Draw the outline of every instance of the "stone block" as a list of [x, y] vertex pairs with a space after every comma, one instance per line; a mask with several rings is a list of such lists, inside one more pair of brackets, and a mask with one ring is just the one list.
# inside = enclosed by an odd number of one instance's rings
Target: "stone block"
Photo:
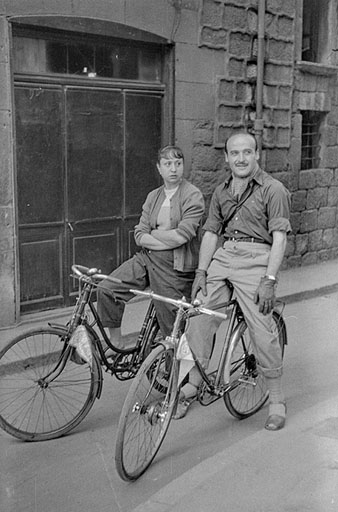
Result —
[[267, 0], [266, 6], [268, 11], [280, 14], [279, 13], [287, 15], [291, 17], [295, 16], [296, 6], [295, 7], [295, 2], [299, 0]]
[[249, 83], [243, 82], [237, 82], [236, 87], [235, 102], [243, 104], [250, 105], [253, 99], [253, 90]]
[[308, 234], [298, 234], [297, 236], [296, 234], [295, 245], [295, 254], [300, 255], [302, 255], [306, 253], [308, 249]]
[[232, 29], [236, 28], [236, 30], [242, 29], [243, 30], [248, 30], [247, 10], [233, 5], [229, 5], [225, 4], [224, 9], [222, 23], [222, 27], [226, 29]]
[[279, 126], [287, 129], [291, 136], [290, 110], [285, 110], [275, 109], [273, 112], [273, 124], [276, 126], [280, 125]]
[[246, 65], [244, 60], [239, 60], [235, 58], [230, 58], [228, 64], [228, 71], [229, 77], [238, 78], [244, 78], [245, 76]]
[[321, 187], [330, 186], [333, 182], [333, 170], [331, 169], [327, 169], [319, 168], [321, 169], [317, 169], [313, 170], [313, 174], [315, 178], [316, 184], [317, 187]]
[[334, 186], [336, 187], [330, 187], [328, 191], [328, 198], [327, 205], [329, 206], [333, 206], [337, 207], [338, 205], [338, 186]]
[[338, 144], [337, 126], [328, 125], [324, 127], [323, 127], [321, 131], [321, 143], [327, 146], [333, 146]]
[[295, 255], [288, 258], [287, 261], [288, 268], [291, 268], [300, 267], [302, 263], [302, 257], [299, 255]]
[[323, 167], [333, 168], [332, 169], [337, 167], [338, 159], [338, 146], [327, 146], [329, 147], [324, 147], [322, 150], [322, 155], [321, 162]]
[[295, 236], [300, 230], [301, 224], [301, 213], [296, 213], [291, 211], [290, 216], [290, 223], [292, 228], [292, 232]]
[[276, 38], [279, 37], [278, 17], [268, 12], [266, 12], [265, 17], [265, 33], [266, 37], [272, 38]]
[[323, 240], [322, 248], [332, 248], [334, 245], [335, 238], [335, 234], [334, 229], [330, 228], [332, 229], [325, 229], [324, 228], [323, 233], [322, 242]]
[[321, 249], [322, 248], [322, 244], [323, 230], [319, 230], [313, 231], [309, 233], [308, 238], [308, 247], [309, 251], [317, 251]]
[[318, 228], [318, 214], [317, 210], [306, 210], [308, 211], [301, 212], [300, 233], [305, 233], [317, 230]]
[[336, 225], [337, 209], [334, 207], [324, 207], [319, 209], [318, 214], [318, 228], [321, 229], [334, 228]]
[[301, 92], [299, 98], [299, 110], [304, 110], [323, 111], [321, 112], [330, 111], [331, 107], [330, 97], [326, 93], [320, 92]]
[[291, 198], [291, 210], [294, 212], [300, 211], [299, 212], [306, 210], [306, 204], [307, 192], [303, 190], [299, 190], [294, 192], [293, 191]]
[[175, 42], [179, 42], [183, 43], [196, 45], [196, 42], [198, 37], [200, 26], [199, 22], [199, 18], [194, 9], [184, 9], [184, 7], [181, 11], [181, 15], [180, 22], [175, 35]]
[[243, 108], [241, 107], [234, 107], [230, 106], [220, 105], [218, 109], [218, 117], [219, 121], [223, 124], [242, 123], [243, 119]]
[[287, 87], [281, 86], [280, 88], [279, 86], [278, 105], [279, 108], [289, 109], [291, 108], [292, 100], [292, 89], [291, 87]]
[[204, 45], [211, 48], [220, 49], [227, 49], [228, 45], [228, 32], [223, 29], [216, 30], [208, 27], [203, 27], [200, 34], [200, 45]]
[[293, 66], [288, 66], [269, 63], [265, 65], [265, 75], [264, 80], [266, 84], [291, 85], [293, 81]]
[[220, 3], [215, 3], [214, 0], [204, 0], [202, 4], [201, 16], [200, 21], [201, 25], [205, 25], [217, 29], [222, 27], [222, 21], [224, 6]]
[[290, 129], [288, 128], [282, 127], [278, 127], [276, 131], [276, 146], [279, 147], [289, 147], [290, 145]]
[[214, 133], [214, 127], [212, 122], [208, 121], [201, 121], [197, 123], [196, 123], [194, 127], [193, 128], [193, 140], [194, 144], [199, 144], [212, 145], [213, 141]]
[[193, 149], [192, 160], [192, 168], [194, 172], [199, 171], [203, 171], [203, 173], [210, 171], [214, 172], [216, 170], [224, 168], [224, 156], [223, 151], [214, 148], [209, 146], [198, 145], [194, 145]]
[[294, 47], [293, 43], [279, 40], [270, 39], [268, 44], [267, 53], [269, 59], [277, 62], [284, 63], [293, 63], [293, 57]]
[[219, 81], [218, 88], [218, 100], [221, 102], [234, 102], [235, 98], [236, 83], [233, 81], [229, 81], [224, 79], [220, 79]]
[[317, 263], [318, 259], [317, 253], [311, 252], [309, 252], [302, 256], [301, 265], [304, 266], [309, 265], [313, 265]]
[[199, 188], [202, 192], [207, 203], [207, 198], [211, 199], [211, 197], [216, 187], [223, 181], [225, 176], [224, 169], [218, 169], [214, 171], [203, 171], [199, 170], [192, 173], [191, 178], [192, 183]]
[[270, 86], [264, 85], [263, 88], [263, 100], [264, 106], [269, 107], [276, 107], [278, 102], [278, 87], [276, 86]]
[[249, 58], [251, 54], [251, 38], [249, 35], [236, 32], [231, 32], [229, 40], [229, 50], [230, 54], [238, 57], [242, 57]]
[[287, 243], [285, 252], [285, 256], [286, 258], [295, 254], [295, 235], [288, 235], [287, 239]]
[[308, 210], [319, 208], [327, 205], [328, 193], [328, 189], [326, 188], [316, 188], [308, 190], [307, 197], [306, 206]]
[[281, 37], [285, 39], [294, 39], [294, 20], [288, 17], [284, 16], [279, 16], [277, 22], [278, 29], [277, 33], [278, 37]]
[[316, 178], [315, 174], [313, 170], [301, 170], [299, 173], [299, 189], [311, 189], [315, 187], [316, 185]]
[[266, 168], [268, 172], [285, 171], [289, 171], [289, 165], [288, 154], [286, 150], [280, 149], [266, 149]]

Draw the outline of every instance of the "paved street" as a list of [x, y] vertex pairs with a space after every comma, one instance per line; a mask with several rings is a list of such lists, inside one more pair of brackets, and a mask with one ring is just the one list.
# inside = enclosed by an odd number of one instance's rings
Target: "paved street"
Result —
[[[229, 509], [237, 512], [297, 511], [325, 512], [336, 511], [338, 506], [338, 337], [338, 292], [287, 305], [284, 312], [290, 341], [286, 351], [285, 372], [285, 388], [288, 405], [288, 420], [286, 428], [279, 433], [267, 432], [262, 428], [267, 414], [266, 407], [253, 417], [243, 421], [236, 420], [230, 416], [221, 400], [209, 407], [193, 406], [189, 414], [184, 420], [171, 423], [168, 435], [154, 463], [141, 479], [131, 484], [122, 482], [116, 474], [113, 456], [118, 418], [129, 383], [121, 383], [105, 374], [103, 395], [83, 422], [73, 433], [62, 439], [41, 443], [22, 443], [0, 431], [1, 456], [0, 510], [6, 512], [130, 512], [135, 509], [139, 512], [176, 510], [221, 511]], [[291, 508], [298, 499], [299, 507]]]

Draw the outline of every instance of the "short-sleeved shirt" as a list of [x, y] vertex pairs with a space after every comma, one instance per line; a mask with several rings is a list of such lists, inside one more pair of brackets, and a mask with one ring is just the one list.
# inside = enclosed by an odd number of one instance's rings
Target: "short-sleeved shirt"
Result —
[[259, 168], [248, 184], [248, 187], [253, 187], [252, 193], [232, 218], [228, 221], [238, 202], [231, 191], [231, 175], [220, 185], [215, 190], [211, 202], [208, 217], [204, 225], [203, 230], [227, 237], [241, 238], [248, 237], [259, 239], [271, 245], [273, 231], [291, 232], [290, 217], [290, 193], [282, 183]]

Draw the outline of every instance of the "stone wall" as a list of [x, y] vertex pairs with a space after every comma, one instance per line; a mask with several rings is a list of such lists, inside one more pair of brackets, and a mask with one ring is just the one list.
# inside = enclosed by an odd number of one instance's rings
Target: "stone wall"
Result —
[[[329, 65], [298, 63], [301, 26], [300, 2], [293, 0], [267, 0], [265, 19], [265, 53], [263, 99], [263, 116], [264, 120], [262, 166], [285, 184], [292, 193], [292, 211], [291, 218], [293, 233], [289, 237], [288, 246], [283, 267], [303, 265], [338, 257], [337, 198], [338, 149], [337, 129], [338, 125], [337, 94], [337, 68]], [[224, 178], [223, 141], [235, 129], [252, 129], [255, 121], [256, 95], [257, 26], [258, 0], [203, 0], [200, 15], [199, 46], [209, 48], [210, 55], [219, 52], [224, 60], [224, 74], [215, 76], [215, 113], [212, 118], [199, 120], [193, 125], [192, 179], [203, 191], [208, 202], [215, 187]], [[301, 142], [302, 120], [301, 114], [303, 110], [314, 110], [324, 114], [321, 130], [321, 168], [303, 171], [301, 167]], [[332, 52], [332, 61], [328, 64], [335, 64], [336, 55]], [[331, 42], [335, 51], [335, 41]]]

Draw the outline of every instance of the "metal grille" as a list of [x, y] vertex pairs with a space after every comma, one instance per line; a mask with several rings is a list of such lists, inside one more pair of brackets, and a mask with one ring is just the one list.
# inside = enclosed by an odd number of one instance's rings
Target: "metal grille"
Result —
[[320, 152], [320, 126], [322, 118], [322, 114], [317, 112], [309, 111], [304, 111], [302, 114], [302, 142], [301, 165], [301, 169], [305, 169], [318, 168], [320, 160], [319, 154]]

